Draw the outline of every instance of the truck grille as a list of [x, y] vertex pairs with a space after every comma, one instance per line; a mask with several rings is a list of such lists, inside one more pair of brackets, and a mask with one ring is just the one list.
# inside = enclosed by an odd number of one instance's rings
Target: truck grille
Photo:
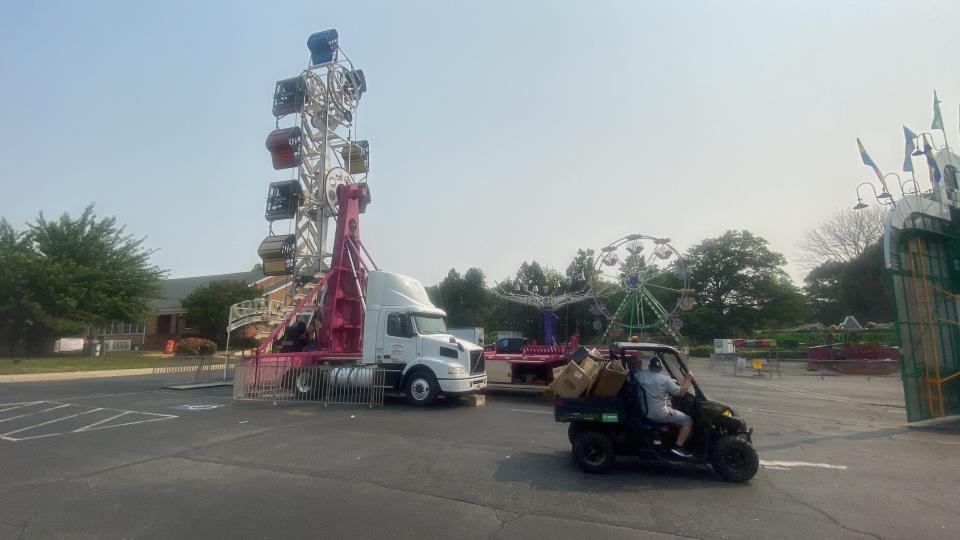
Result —
[[471, 358], [471, 366], [470, 373], [473, 374], [483, 373], [485, 370], [485, 361], [482, 350], [478, 350], [470, 352]]

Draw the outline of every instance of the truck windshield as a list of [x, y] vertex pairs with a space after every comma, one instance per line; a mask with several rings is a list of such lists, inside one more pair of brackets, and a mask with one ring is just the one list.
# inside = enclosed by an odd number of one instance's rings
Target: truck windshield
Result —
[[417, 329], [420, 334], [447, 334], [447, 329], [445, 321], [443, 317], [437, 315], [419, 314], [415, 314], [414, 317]]

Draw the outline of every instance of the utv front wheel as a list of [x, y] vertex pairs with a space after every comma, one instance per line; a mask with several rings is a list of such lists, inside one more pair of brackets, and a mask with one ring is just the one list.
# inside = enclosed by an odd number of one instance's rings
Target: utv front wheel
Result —
[[607, 471], [613, 464], [615, 460], [615, 450], [613, 442], [606, 434], [594, 431], [580, 431], [575, 434], [572, 451], [574, 460], [581, 469], [589, 473], [599, 474]]
[[728, 435], [721, 438], [716, 445], [712, 461], [713, 468], [724, 481], [731, 482], [748, 482], [756, 473], [759, 466], [759, 461], [755, 450], [749, 442], [742, 438]]

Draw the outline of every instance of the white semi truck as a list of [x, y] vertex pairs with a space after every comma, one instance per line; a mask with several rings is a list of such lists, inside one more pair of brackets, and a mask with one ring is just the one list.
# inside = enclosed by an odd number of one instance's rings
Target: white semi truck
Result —
[[404, 392], [413, 404], [428, 404], [440, 395], [454, 396], [472, 393], [484, 388], [487, 382], [484, 363], [483, 348], [466, 340], [457, 338], [448, 332], [445, 322], [445, 312], [432, 304], [422, 284], [416, 279], [399, 274], [372, 270], [368, 275], [365, 313], [363, 331], [363, 363], [387, 369], [387, 385]]

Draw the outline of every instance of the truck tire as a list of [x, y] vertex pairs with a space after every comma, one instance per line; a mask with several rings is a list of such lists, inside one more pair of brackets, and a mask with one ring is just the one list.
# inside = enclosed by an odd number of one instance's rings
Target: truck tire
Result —
[[289, 380], [290, 389], [294, 392], [295, 399], [302, 400], [315, 400], [319, 399], [319, 392], [320, 382], [316, 371], [307, 369], [300, 369], [291, 373]]
[[607, 434], [596, 431], [580, 431], [575, 435], [572, 450], [574, 460], [581, 469], [588, 473], [599, 474], [606, 472], [613, 465], [616, 456], [613, 442]]
[[421, 369], [408, 375], [405, 382], [405, 391], [408, 403], [415, 406], [427, 406], [432, 404], [439, 397], [440, 389], [436, 377], [430, 372]]
[[581, 430], [580, 425], [576, 422], [571, 422], [568, 426], [568, 439], [572, 446], [577, 435]]
[[724, 481], [731, 482], [748, 482], [756, 473], [759, 466], [759, 461], [755, 450], [749, 442], [740, 437], [728, 435], [719, 439], [716, 444], [712, 459], [713, 468]]

